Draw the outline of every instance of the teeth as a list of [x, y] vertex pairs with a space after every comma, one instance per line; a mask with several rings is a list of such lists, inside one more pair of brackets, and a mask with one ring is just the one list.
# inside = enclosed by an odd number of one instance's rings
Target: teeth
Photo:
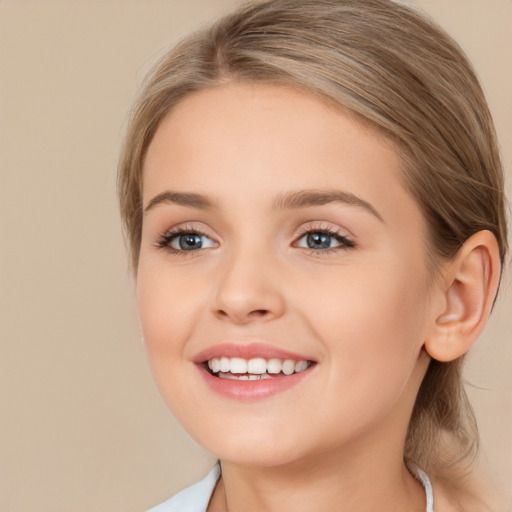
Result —
[[307, 369], [308, 367], [308, 362], [306, 361], [300, 361], [295, 364], [295, 366], [294, 371], [297, 373], [301, 372]]
[[282, 365], [281, 360], [277, 359], [270, 359], [267, 363], [267, 369], [268, 373], [275, 374], [276, 374], [280, 373], [282, 369]]
[[267, 363], [265, 359], [261, 358], [256, 358], [254, 359], [250, 359], [247, 364], [247, 369], [248, 373], [255, 374], [263, 374], [267, 372]]
[[209, 359], [207, 365], [212, 372], [218, 374], [219, 378], [245, 380], [257, 380], [267, 378], [271, 378], [269, 374], [276, 374], [283, 373], [288, 376], [294, 373], [299, 373], [304, 371], [310, 366], [309, 362], [305, 360], [297, 361], [290, 359], [283, 360], [275, 358], [267, 360], [263, 358], [253, 358], [248, 360], [237, 357], [232, 358], [224, 357]]
[[237, 376], [230, 373], [225, 373], [219, 372], [217, 375], [219, 378], [229, 380], [264, 380], [271, 379], [270, 375], [266, 374], [258, 375], [249, 374], [239, 375]]
[[242, 374], [247, 373], [247, 367], [248, 365], [246, 360], [241, 358], [231, 358], [230, 361], [230, 372], [233, 373], [238, 374]]
[[286, 375], [290, 375], [294, 373], [295, 369], [295, 361], [291, 360], [285, 360], [282, 366], [282, 372]]
[[238, 377], [232, 374], [228, 373], [219, 373], [218, 376], [220, 378], [228, 380], [238, 380]]
[[229, 372], [230, 370], [230, 359], [226, 357], [222, 357], [221, 359], [220, 357], [220, 371], [223, 372]]
[[220, 360], [216, 358], [214, 360], [213, 358], [211, 370], [215, 373], [219, 372], [220, 368]]

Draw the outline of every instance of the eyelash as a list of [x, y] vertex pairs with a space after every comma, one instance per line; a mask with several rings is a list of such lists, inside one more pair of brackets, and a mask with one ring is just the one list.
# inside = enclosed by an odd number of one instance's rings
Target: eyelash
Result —
[[[328, 253], [335, 252], [342, 250], [348, 250], [353, 248], [357, 245], [346, 236], [340, 234], [340, 231], [325, 227], [315, 227], [310, 225], [301, 229], [293, 243], [295, 244], [307, 235], [314, 234], [322, 234], [335, 239], [341, 245], [322, 249], [302, 248], [311, 253], [317, 255], [324, 255]], [[196, 235], [211, 238], [206, 233], [196, 228], [176, 228], [161, 235], [155, 244], [158, 248], [183, 257], [192, 256], [193, 253], [199, 250], [183, 250], [173, 248], [170, 244], [178, 237], [184, 235]]]

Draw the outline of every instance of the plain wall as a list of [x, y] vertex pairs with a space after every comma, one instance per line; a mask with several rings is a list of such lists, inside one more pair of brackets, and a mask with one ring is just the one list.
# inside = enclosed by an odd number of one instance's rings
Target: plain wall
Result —
[[[235, 3], [231, 0], [95, 1], [0, 0], [0, 512], [140, 512], [202, 476], [213, 460], [186, 435], [164, 406], [153, 383], [139, 337], [132, 289], [122, 242], [115, 193], [116, 160], [128, 110], [145, 71], [166, 46], [189, 29]], [[477, 68], [493, 111], [507, 169], [509, 198], [511, 194], [512, 132], [512, 3], [508, 0], [418, 0], [462, 45]], [[508, 277], [488, 328], [469, 360], [467, 377], [476, 387], [469, 388], [481, 427], [484, 454], [496, 483], [512, 494], [512, 283]]]

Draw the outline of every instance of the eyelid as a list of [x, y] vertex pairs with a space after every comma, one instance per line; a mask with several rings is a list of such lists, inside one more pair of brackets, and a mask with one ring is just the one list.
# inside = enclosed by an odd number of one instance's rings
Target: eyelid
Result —
[[327, 234], [338, 235], [346, 239], [354, 239], [353, 235], [346, 229], [342, 228], [339, 226], [326, 221], [310, 221], [300, 227], [297, 232], [294, 238], [296, 240], [308, 233], [315, 232], [323, 232]]

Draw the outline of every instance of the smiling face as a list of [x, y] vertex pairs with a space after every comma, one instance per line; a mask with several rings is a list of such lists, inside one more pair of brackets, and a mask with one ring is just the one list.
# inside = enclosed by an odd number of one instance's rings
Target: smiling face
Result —
[[421, 348], [436, 316], [426, 262], [425, 223], [417, 203], [404, 188], [399, 177], [399, 158], [392, 145], [379, 135], [313, 97], [285, 87], [241, 84], [229, 84], [191, 95], [176, 106], [160, 125], [147, 153], [144, 171], [144, 217], [137, 280], [137, 298], [142, 328], [154, 377], [166, 402], [184, 427], [198, 442], [222, 459], [244, 464], [278, 465], [324, 453], [342, 453], [364, 440], [364, 447], [394, 451], [401, 458], [409, 414], [429, 359]]

